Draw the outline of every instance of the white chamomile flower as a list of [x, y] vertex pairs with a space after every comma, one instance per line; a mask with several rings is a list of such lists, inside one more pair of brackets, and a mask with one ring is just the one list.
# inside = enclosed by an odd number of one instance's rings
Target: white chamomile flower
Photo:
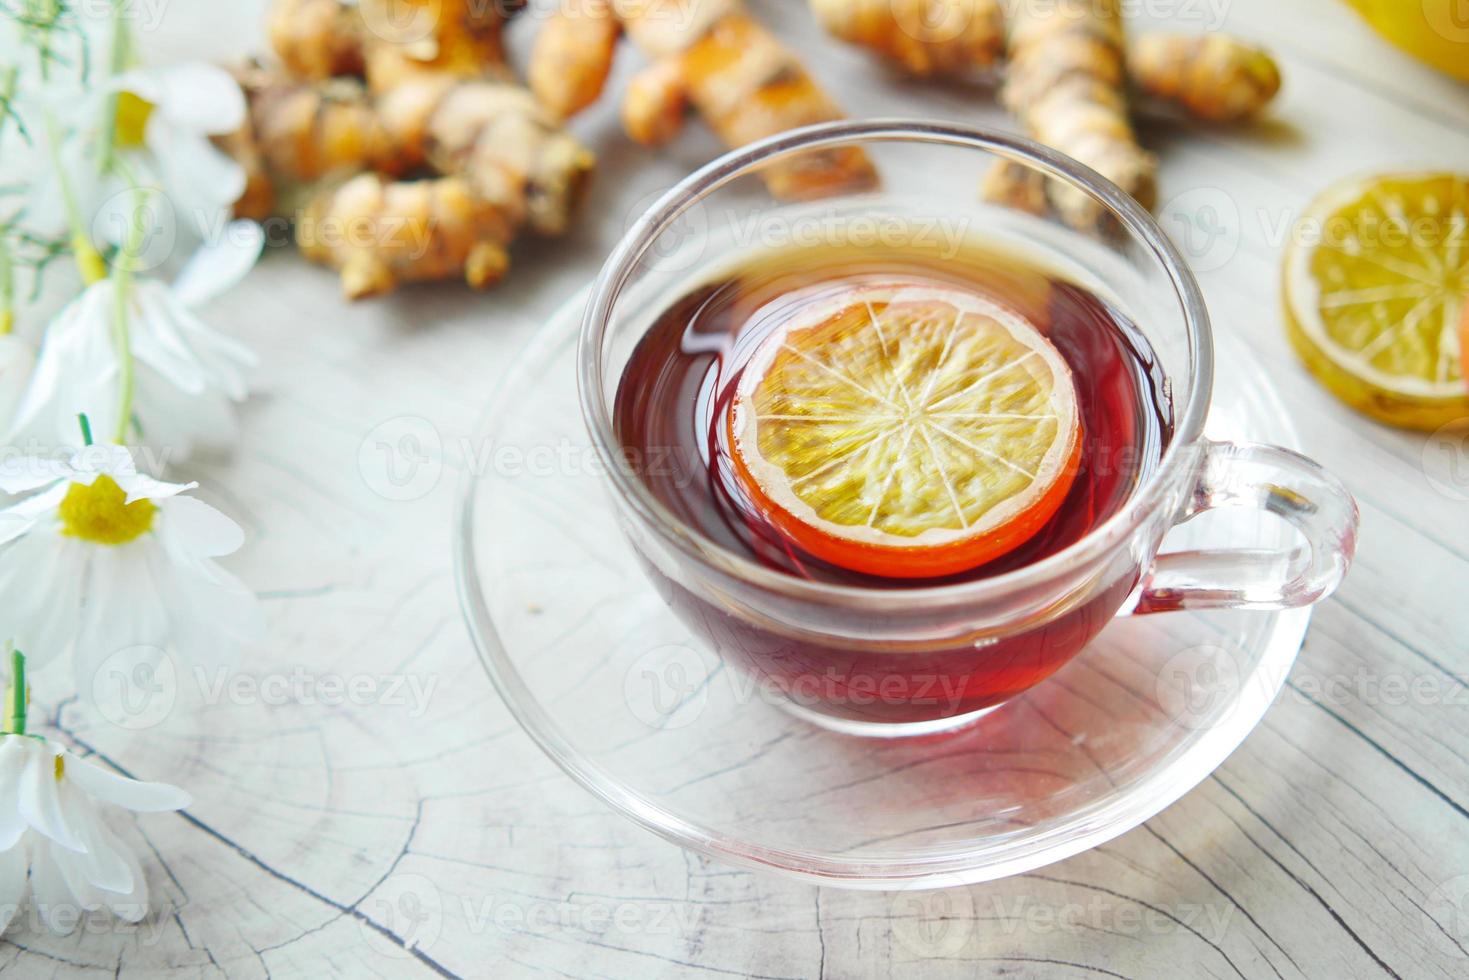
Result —
[[118, 434], [122, 387], [127, 383], [117, 329], [117, 288], [127, 289], [126, 335], [133, 364], [133, 420], [150, 445], [167, 449], [176, 460], [184, 457], [198, 444], [220, 449], [231, 444], [235, 433], [232, 404], [247, 396], [245, 372], [256, 360], [247, 347], [207, 325], [192, 310], [244, 277], [258, 257], [263, 243], [258, 224], [236, 221], [223, 238], [198, 250], [171, 286], [144, 276], [123, 280], [114, 275], [93, 284], [61, 310], [47, 330], [28, 387], [5, 430], [4, 444], [18, 447], [76, 445], [76, 415], [86, 413], [99, 436]]
[[35, 668], [72, 652], [79, 691], [90, 692], [96, 672], [111, 653], [134, 647], [175, 653], [182, 662], [232, 663], [242, 648], [263, 636], [263, 618], [256, 597], [213, 559], [235, 552], [243, 543], [243, 530], [219, 511], [185, 493], [196, 486], [165, 483], [139, 472], [131, 455], [123, 446], [90, 445], [63, 460], [30, 457], [0, 461], [0, 491], [28, 495], [0, 512], [0, 630]]
[[105, 907], [124, 921], [137, 922], [147, 913], [148, 887], [138, 861], [101, 820], [97, 805], [103, 801], [137, 813], [181, 810], [192, 802], [187, 792], [166, 784], [135, 781], [113, 773], [71, 753], [55, 742], [28, 735], [0, 734], [0, 934], [8, 928], [25, 895], [28, 879], [35, 911], [51, 930], [65, 935], [73, 930], [82, 913]]
[[[247, 105], [241, 88], [227, 70], [201, 61], [152, 67], [130, 64], [129, 18], [114, 19], [109, 8], [76, 11], [66, 5], [51, 30], [20, 30], [5, 38], [0, 70], [15, 70], [7, 114], [16, 122], [4, 136], [10, 173], [22, 178], [25, 227], [44, 235], [70, 232], [63, 184], [95, 237], [121, 243], [132, 218], [118, 222], [115, 213], [131, 182], [161, 187], [176, 220], [202, 240], [218, 234], [247, 181], [243, 169], [210, 139], [237, 130], [246, 121]], [[114, 51], [124, 52], [123, 64], [114, 64]], [[126, 32], [120, 45], [113, 38], [114, 30]]]
[[[247, 111], [244, 95], [236, 80], [222, 68], [202, 62], [130, 70], [114, 80], [117, 97], [113, 138], [117, 152], [133, 164], [139, 183], [161, 187], [176, 217], [206, 242], [218, 236], [247, 183], [244, 169], [211, 141], [211, 137], [231, 133], [243, 126]], [[126, 219], [117, 223], [111, 238], [120, 242], [128, 225]], [[123, 215], [130, 214], [124, 194], [112, 196], [111, 201], [122, 204]]]

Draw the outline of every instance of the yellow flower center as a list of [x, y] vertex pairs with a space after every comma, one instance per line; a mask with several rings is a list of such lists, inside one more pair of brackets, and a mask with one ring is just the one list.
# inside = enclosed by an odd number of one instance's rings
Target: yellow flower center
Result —
[[150, 500], [142, 499], [126, 504], [126, 494], [111, 477], [100, 474], [91, 485], [73, 483], [58, 508], [65, 534], [98, 544], [119, 545], [134, 540], [150, 530], [157, 508]]
[[154, 104], [128, 91], [118, 93], [116, 109], [114, 138], [117, 146], [121, 148], [137, 148], [143, 145], [147, 122], [155, 108]]
[[61, 755], [57, 755], [54, 760], [54, 773], [56, 781], [59, 782], [63, 779], [65, 766], [64, 763], [64, 757]]

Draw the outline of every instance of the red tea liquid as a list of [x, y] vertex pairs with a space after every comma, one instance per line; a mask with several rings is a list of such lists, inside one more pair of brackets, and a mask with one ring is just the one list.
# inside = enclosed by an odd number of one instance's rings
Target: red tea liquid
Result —
[[[821, 582], [893, 590], [980, 580], [1035, 563], [1075, 543], [1122, 507], [1139, 483], [1155, 469], [1172, 432], [1171, 407], [1156, 358], [1139, 331], [1108, 301], [1035, 265], [972, 245], [955, 255], [851, 248], [794, 249], [762, 255], [690, 289], [656, 317], [626, 364], [614, 404], [614, 427], [647, 486], [680, 520], [725, 548], [789, 575]], [[855, 287], [876, 284], [946, 285], [983, 293], [1024, 316], [1046, 335], [1072, 368], [1083, 429], [1081, 468], [1062, 506], [1041, 531], [1019, 548], [972, 570], [938, 579], [886, 578], [840, 568], [802, 551], [753, 504], [731, 465], [725, 419], [745, 365], [763, 339], [806, 304], [820, 303]], [[870, 648], [850, 649], [782, 637], [710, 605], [674, 581], [659, 582], [672, 607], [726, 657], [819, 712], [863, 721], [906, 722], [963, 714], [998, 703], [1052, 673], [1098, 632], [1137, 583], [1138, 570], [1109, 584], [1088, 601], [1040, 627], [977, 649], [972, 645], [903, 653], [897, 673], [894, 656]]]

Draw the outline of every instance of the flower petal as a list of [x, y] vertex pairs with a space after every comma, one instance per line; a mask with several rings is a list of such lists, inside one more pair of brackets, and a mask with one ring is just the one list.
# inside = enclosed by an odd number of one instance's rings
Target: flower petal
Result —
[[[28, 757], [24, 746], [19, 743], [25, 740], [25, 736], [15, 735], [0, 736], [0, 787], [4, 787], [4, 796], [8, 799], [18, 786]], [[8, 851], [16, 846], [27, 826], [15, 805], [0, 806], [0, 852]], [[4, 876], [0, 874], [0, 890], [4, 889]], [[0, 912], [4, 904], [0, 903]]]
[[106, 826], [99, 826], [99, 845], [118, 855], [128, 868], [131, 886], [126, 892], [105, 893], [101, 896], [104, 903], [115, 916], [124, 921], [134, 923], [139, 921], [148, 913], [149, 891], [144, 873], [135, 855]]
[[169, 66], [126, 72], [119, 81], [126, 88], [156, 105], [155, 112], [163, 119], [181, 129], [197, 133], [218, 134], [233, 132], [243, 124], [246, 111], [245, 99], [239, 85], [227, 71], [205, 62], [188, 62]]
[[210, 559], [196, 559], [189, 563], [169, 561], [156, 553], [151, 556], [158, 581], [164, 583], [171, 635], [175, 649], [190, 660], [227, 664], [237, 662], [241, 648], [261, 642], [265, 634], [265, 619], [259, 600], [242, 582]]
[[242, 343], [210, 327], [183, 305], [174, 294], [155, 281], [138, 290], [141, 332], [133, 349], [138, 358], [168, 377], [181, 390], [196, 393], [206, 387], [218, 387], [235, 400], [242, 400], [247, 392], [243, 372], [257, 362], [254, 353]]
[[176, 325], [177, 316], [183, 312], [172, 294], [160, 283], [150, 281], [138, 284], [135, 296], [136, 321], [132, 324], [132, 352], [139, 361], [150, 366], [176, 388], [196, 396], [209, 387], [212, 380], [209, 370], [184, 339]]
[[260, 225], [253, 221], [237, 220], [226, 226], [222, 239], [207, 242], [192, 255], [173, 283], [171, 289], [176, 299], [185, 307], [197, 307], [223, 293], [242, 280], [258, 261], [264, 245], [264, 232]]
[[131, 503], [141, 499], [146, 499], [158, 501], [174, 499], [179, 495], [197, 488], [197, 482], [182, 484], [167, 483], [142, 473], [135, 473], [123, 478], [115, 478], [118, 485], [126, 492], [125, 503]]
[[[89, 906], [101, 905], [101, 896], [87, 894], [95, 889], [124, 894], [133, 890], [134, 879], [123, 849], [101, 823], [101, 819], [94, 806], [77, 788], [64, 781], [61, 790], [65, 807], [72, 814], [80, 836], [87, 849], [83, 852], [58, 851], [54, 855], [71, 891]], [[68, 758], [68, 770], [75, 760]]]
[[26, 845], [22, 842], [18, 842], [10, 848], [0, 852], [0, 935], [5, 932], [17, 911], [26, 888], [29, 865]]
[[55, 757], [63, 753], [61, 747], [48, 742], [38, 744], [30, 751], [26, 766], [19, 783], [18, 810], [32, 829], [70, 850], [83, 850], [84, 846], [61, 807], [55, 770]]
[[71, 456], [69, 464], [72, 470], [73, 479], [90, 485], [95, 475], [106, 474], [118, 480], [137, 472], [136, 462], [128, 449], [122, 445], [101, 442], [78, 448]]
[[27, 442], [39, 443], [38, 447], [75, 446], [82, 442], [76, 415], [87, 413], [94, 432], [102, 437], [117, 430], [118, 364], [112, 340], [112, 312], [113, 281], [109, 278], [93, 285], [66, 306], [48, 328], [29, 384], [13, 416], [3, 441], [7, 445], [25, 447]]
[[25, 652], [31, 669], [40, 669], [53, 660], [65, 657], [72, 651], [82, 610], [82, 596], [88, 569], [88, 546], [83, 542], [63, 536], [48, 528], [35, 530], [0, 549], [0, 594], [5, 598], [0, 604], [0, 634], [10, 638], [17, 648]]
[[213, 507], [196, 498], [179, 496], [160, 503], [161, 528], [166, 525], [167, 533], [177, 541], [178, 547], [191, 556], [207, 558], [231, 554], [242, 546], [245, 539], [243, 529], [234, 521]]
[[97, 673], [110, 656], [123, 649], [140, 646], [164, 648], [169, 644], [170, 625], [163, 591], [168, 585], [154, 576], [148, 554], [162, 550], [155, 538], [150, 535], [122, 545], [92, 549], [91, 566], [73, 659], [77, 687], [84, 697], [92, 698]]
[[246, 185], [246, 175], [244, 169], [203, 135], [155, 124], [156, 120], [150, 120], [145, 142], [156, 160], [161, 185], [168, 188], [173, 210], [192, 232], [207, 242], [219, 238], [229, 221], [231, 207], [243, 193]]
[[35, 839], [31, 865], [31, 882], [33, 902], [43, 922], [56, 934], [69, 936], [80, 919], [80, 901], [71, 892], [57, 863], [52, 842], [42, 839]]
[[4, 459], [0, 464], [0, 489], [9, 494], [23, 494], [66, 478], [71, 474], [71, 467], [63, 461], [30, 456]]
[[[26, 498], [0, 511], [0, 546], [31, 531], [41, 519], [60, 505], [70, 487], [70, 483], [62, 483], [42, 492]], [[0, 481], [0, 490], [5, 485]]]
[[67, 779], [94, 798], [137, 812], [160, 812], [184, 809], [192, 804], [192, 797], [185, 791], [169, 784], [134, 780], [108, 771], [89, 761], [68, 754], [66, 765]]

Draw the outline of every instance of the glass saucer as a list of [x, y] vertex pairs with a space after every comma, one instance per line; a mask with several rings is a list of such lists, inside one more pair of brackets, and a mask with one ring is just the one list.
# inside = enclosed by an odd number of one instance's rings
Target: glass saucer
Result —
[[[455, 542], [460, 600], [486, 671], [517, 720], [557, 764], [614, 809], [668, 840], [718, 859], [830, 886], [874, 889], [944, 887], [1026, 872], [1104, 842], [1144, 822], [1208, 776], [1257, 724], [1282, 685], [1304, 638], [1310, 612], [1183, 612], [1117, 619], [1076, 659], [1039, 686], [990, 712], [971, 727], [942, 735], [882, 740], [840, 734], [811, 725], [777, 706], [778, 698], [704, 649], [666, 607], [624, 543], [577, 405], [575, 358], [584, 295], [571, 299], [511, 365], [476, 437], [480, 464], [462, 482]], [[1295, 444], [1283, 409], [1247, 350], [1221, 339], [1209, 436]], [[1293, 533], [1273, 517], [1245, 510], [1214, 513], [1173, 531], [1165, 549], [1225, 541], [1235, 547], [1279, 548]]]

